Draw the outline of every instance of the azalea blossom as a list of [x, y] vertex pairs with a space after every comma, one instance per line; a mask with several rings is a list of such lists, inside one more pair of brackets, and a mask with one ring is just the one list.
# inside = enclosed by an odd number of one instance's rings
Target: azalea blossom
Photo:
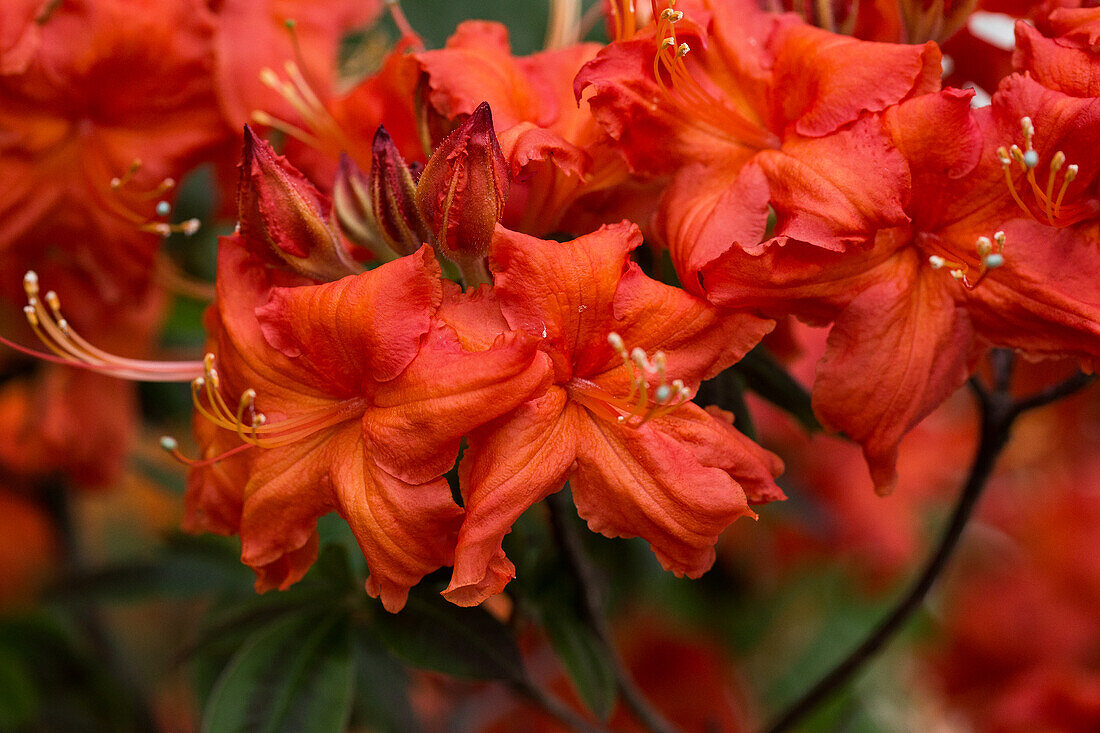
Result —
[[492, 291], [477, 291], [442, 309], [444, 320], [479, 313], [480, 329], [458, 332], [468, 343], [485, 344], [509, 327], [540, 337], [553, 365], [553, 383], [495, 422], [473, 431], [459, 471], [466, 513], [455, 554], [455, 571], [444, 595], [460, 605], [473, 605], [501, 590], [515, 572], [500, 542], [520, 513], [569, 481], [578, 510], [591, 529], [609, 536], [641, 536], [649, 542], [664, 568], [696, 578], [713, 564], [717, 535], [737, 518], [754, 515], [747, 504], [783, 498], [773, 479], [782, 469], [781, 461], [733, 429], [729, 414], [705, 410], [689, 401], [700, 383], [739, 359], [772, 328], [773, 322], [748, 315], [723, 313], [690, 294], [648, 278], [627, 256], [642, 241], [638, 228], [624, 221], [567, 243], [548, 242], [499, 228], [491, 251]]

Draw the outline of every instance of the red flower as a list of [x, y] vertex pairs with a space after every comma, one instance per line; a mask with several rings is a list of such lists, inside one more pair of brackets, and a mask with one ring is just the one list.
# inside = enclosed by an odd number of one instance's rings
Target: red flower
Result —
[[478, 352], [462, 350], [451, 329], [433, 318], [442, 297], [439, 270], [428, 248], [362, 274], [319, 286], [268, 268], [248, 254], [238, 238], [223, 239], [219, 261], [218, 310], [210, 322], [217, 346], [204, 378], [196, 383], [196, 405], [222, 432], [198, 431], [208, 458], [222, 461], [199, 468], [189, 487], [190, 526], [241, 533], [243, 561], [256, 569], [258, 589], [285, 588], [301, 577], [317, 555], [316, 518], [336, 510], [350, 523], [371, 569], [367, 590], [393, 612], [403, 607], [408, 590], [425, 574], [450, 562], [462, 509], [453, 502], [447, 482], [440, 477], [454, 464], [461, 435], [521, 403], [544, 378], [546, 366], [536, 355], [533, 338], [509, 332]]
[[781, 471], [780, 461], [732, 428], [728, 414], [706, 411], [689, 401], [699, 384], [737, 360], [771, 329], [773, 323], [747, 315], [724, 314], [685, 292], [649, 279], [627, 257], [642, 240], [637, 228], [625, 222], [566, 243], [548, 242], [499, 229], [490, 260], [495, 282], [493, 290], [458, 302], [450, 311], [460, 316], [478, 310], [481, 324], [496, 324], [464, 338], [486, 343], [496, 332], [510, 326], [540, 336], [553, 364], [553, 385], [495, 422], [473, 432], [459, 471], [467, 515], [458, 538], [454, 575], [445, 595], [460, 605], [474, 605], [502, 589], [515, 571], [501, 551], [501, 540], [525, 509], [570, 482], [578, 511], [592, 529], [608, 536], [641, 536], [649, 542], [665, 569], [698, 578], [714, 562], [716, 536], [737, 517], [753, 515], [746, 501], [766, 501], [783, 497], [771, 478]]
[[[954, 90], [918, 97], [890, 110], [885, 118], [897, 146], [910, 162], [914, 194], [907, 210], [913, 221], [910, 226], [881, 232], [870, 252], [835, 254], [791, 242], [754, 256], [734, 248], [702, 269], [701, 285], [713, 301], [725, 306], [756, 307], [769, 314], [791, 313], [820, 322], [835, 321], [814, 388], [815, 409], [824, 422], [862, 443], [877, 489], [888, 492], [896, 479], [894, 464], [899, 439], [964, 380], [972, 352], [982, 343], [1019, 348], [1037, 354], [1074, 354], [1088, 363], [1100, 354], [1100, 302], [1093, 222], [1080, 220], [1094, 215], [1096, 167], [1082, 148], [1092, 137], [1092, 101], [1062, 98], [1025, 77], [1013, 76], [1004, 82], [991, 107], [971, 114], [968, 95]], [[1048, 182], [1032, 185], [1035, 171], [996, 151], [1019, 139], [1020, 159], [1053, 161], [1055, 145], [1083, 160], [1060, 205], [1056, 204], [1068, 170], [1053, 168]], [[1027, 124], [1042, 132], [1023, 136], [1019, 121], [1026, 111], [1034, 116]]]
[[644, 175], [676, 174], [665, 193], [658, 221], [685, 285], [698, 293], [697, 272], [732, 245], [755, 251], [768, 230], [769, 206], [776, 212], [774, 235], [837, 251], [870, 242], [876, 230], [904, 223], [909, 181], [904, 161], [893, 147], [878, 115], [901, 100], [938, 88], [939, 54], [934, 44], [916, 47], [855, 41], [799, 23], [791, 16], [767, 15], [748, 2], [708, 2], [706, 11], [663, 10], [654, 33], [610, 45], [582, 70], [576, 81], [577, 94], [591, 87], [591, 109], [636, 173]]

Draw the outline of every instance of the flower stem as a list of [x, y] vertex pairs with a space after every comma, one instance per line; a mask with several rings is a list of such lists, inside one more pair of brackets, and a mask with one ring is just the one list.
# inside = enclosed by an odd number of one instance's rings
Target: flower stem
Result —
[[1011, 352], [995, 351], [992, 355], [995, 387], [990, 391], [975, 378], [969, 382], [978, 400], [981, 412], [981, 431], [979, 444], [966, 482], [938, 544], [922, 570], [907, 592], [898, 600], [893, 609], [851, 653], [782, 713], [765, 729], [770, 733], [780, 733], [791, 729], [835, 693], [869, 662], [911, 619], [921, 606], [926, 596], [944, 570], [954, 551], [991, 475], [997, 459], [1008, 441], [1013, 424], [1022, 413], [1069, 395], [1090, 383], [1093, 378], [1078, 374], [1062, 383], [1029, 397], [1014, 402], [1008, 391], [1012, 370]]
[[595, 568], [590, 563], [584, 550], [582, 542], [571, 521], [573, 507], [564, 492], [560, 491], [547, 498], [554, 535], [565, 561], [579, 588], [582, 617], [603, 647], [611, 665], [622, 700], [644, 727], [653, 733], [675, 733], [676, 729], [653, 707], [631, 677], [613, 643], [597, 581]]

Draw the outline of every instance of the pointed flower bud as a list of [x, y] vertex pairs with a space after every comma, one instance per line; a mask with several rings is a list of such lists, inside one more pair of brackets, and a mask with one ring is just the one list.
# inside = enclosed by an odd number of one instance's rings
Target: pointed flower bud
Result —
[[457, 263], [468, 262], [482, 257], [487, 251], [495, 225], [502, 216], [510, 185], [510, 172], [494, 131], [491, 111], [488, 103], [484, 102], [438, 146], [427, 163], [417, 187], [417, 194], [420, 210], [435, 236], [437, 247], [446, 256]]
[[419, 171], [406, 163], [387, 132], [380, 126], [375, 135], [372, 148], [372, 163], [369, 176], [364, 174], [347, 155], [343, 155], [334, 190], [334, 203], [337, 217], [346, 235], [355, 242], [370, 249], [380, 259], [384, 261], [415, 252], [424, 244], [432, 241], [430, 228], [421, 215], [416, 201], [416, 182]]
[[256, 137], [246, 125], [244, 148], [238, 192], [238, 202], [241, 236], [251, 250], [264, 257], [271, 258], [299, 273], [315, 280], [330, 281], [363, 271], [347, 253], [338, 232], [325, 220], [331, 208], [331, 202], [282, 156], [278, 155], [267, 142]]

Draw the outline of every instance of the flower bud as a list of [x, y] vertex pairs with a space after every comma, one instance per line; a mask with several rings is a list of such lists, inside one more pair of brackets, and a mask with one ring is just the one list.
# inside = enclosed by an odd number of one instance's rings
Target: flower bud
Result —
[[334, 190], [334, 202], [336, 214], [344, 232], [353, 241], [371, 250], [380, 259], [384, 261], [416, 252], [424, 243], [431, 241], [431, 233], [418, 208], [416, 197], [417, 164], [408, 166], [385, 129], [380, 126], [375, 135], [372, 148], [372, 163], [369, 176], [365, 175], [348, 156], [343, 155]]
[[346, 251], [339, 233], [325, 220], [331, 208], [331, 202], [282, 156], [278, 155], [267, 142], [256, 137], [246, 125], [243, 157], [238, 190], [238, 206], [241, 237], [248, 247], [259, 256], [276, 261], [309, 278], [321, 281], [335, 280], [362, 271]]
[[510, 172], [494, 131], [491, 112], [488, 103], [483, 103], [440, 144], [429, 159], [417, 187], [417, 197], [421, 213], [433, 232], [437, 246], [444, 255], [456, 262], [468, 262], [482, 257], [488, 249], [495, 225], [502, 216], [510, 185]]

